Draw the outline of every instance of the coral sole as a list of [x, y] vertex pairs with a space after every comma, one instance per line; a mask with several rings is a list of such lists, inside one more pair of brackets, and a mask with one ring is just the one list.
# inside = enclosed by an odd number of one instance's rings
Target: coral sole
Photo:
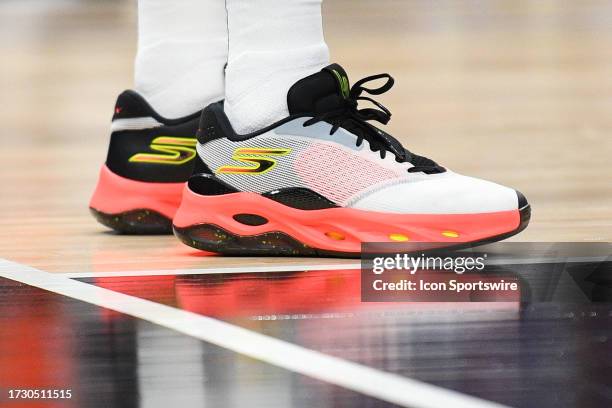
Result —
[[[218, 196], [200, 196], [186, 188], [181, 205], [174, 220], [174, 232], [183, 243], [198, 249], [229, 255], [320, 256], [359, 257], [362, 242], [393, 242], [397, 241], [424, 242], [435, 242], [446, 248], [457, 248], [476, 245], [501, 240], [518, 233], [526, 227], [530, 218], [530, 208], [528, 204], [519, 210], [478, 214], [411, 215], [378, 213], [347, 208], [338, 208], [308, 211], [291, 208], [253, 193], [237, 193]], [[250, 214], [270, 220], [266, 224], [253, 226], [240, 223], [233, 218], [237, 214]]]

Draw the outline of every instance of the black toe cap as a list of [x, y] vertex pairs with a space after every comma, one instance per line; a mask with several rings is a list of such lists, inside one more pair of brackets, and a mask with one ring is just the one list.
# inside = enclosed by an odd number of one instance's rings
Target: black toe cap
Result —
[[529, 204], [526, 198], [521, 192], [517, 191], [516, 192], [518, 199], [518, 209], [522, 209], [529, 205]]

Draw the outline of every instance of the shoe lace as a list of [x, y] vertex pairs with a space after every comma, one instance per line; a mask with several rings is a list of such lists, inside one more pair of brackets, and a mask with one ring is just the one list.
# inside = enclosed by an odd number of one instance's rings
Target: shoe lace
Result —
[[[422, 172], [429, 174], [440, 173], [446, 170], [430, 159], [412, 153], [403, 147], [399, 141], [387, 133], [368, 123], [368, 121], [376, 121], [384, 125], [390, 121], [392, 114], [384, 105], [367, 96], [361, 96], [364, 92], [371, 95], [380, 95], [390, 90], [394, 84], [394, 78], [385, 73], [366, 77], [355, 83], [337, 108], [316, 115], [304, 123], [304, 127], [324, 121], [332, 124], [330, 135], [335, 134], [339, 128], [344, 128], [357, 135], [356, 145], [361, 146], [364, 140], [368, 140], [371, 150], [380, 153], [381, 159], [385, 159], [387, 152], [394, 154], [396, 161], [401, 163], [410, 162], [414, 166], [408, 169], [409, 173]], [[363, 85], [376, 80], [386, 79], [385, 83], [377, 88], [368, 88]], [[358, 108], [360, 101], [368, 101], [378, 108]]]

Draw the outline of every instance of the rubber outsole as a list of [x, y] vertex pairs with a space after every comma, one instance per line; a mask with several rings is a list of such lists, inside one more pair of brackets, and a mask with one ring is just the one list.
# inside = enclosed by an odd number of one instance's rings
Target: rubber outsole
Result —
[[119, 233], [130, 235], [166, 235], [172, 233], [172, 220], [169, 218], [155, 211], [146, 209], [137, 209], [115, 214], [109, 214], [102, 212], [90, 207], [91, 213], [99, 223], [114, 230]]
[[[363, 254], [359, 252], [346, 252], [326, 250], [311, 247], [282, 232], [267, 232], [259, 235], [241, 236], [230, 232], [214, 224], [201, 224], [182, 228], [173, 225], [174, 234], [185, 244], [200, 250], [226, 255], [237, 256], [290, 256], [358, 258]], [[531, 208], [528, 204], [519, 210], [520, 220], [518, 227], [512, 231], [476, 241], [453, 244], [443, 247], [447, 249], [459, 249], [473, 247], [503, 240], [520, 233], [528, 226], [531, 216]]]
[[180, 205], [182, 193], [185, 183], [163, 183], [145, 182], [124, 178], [112, 172], [105, 164], [101, 169], [97, 185], [90, 201], [89, 207], [91, 212], [98, 222], [120, 233], [150, 235], [172, 233], [172, 219]]

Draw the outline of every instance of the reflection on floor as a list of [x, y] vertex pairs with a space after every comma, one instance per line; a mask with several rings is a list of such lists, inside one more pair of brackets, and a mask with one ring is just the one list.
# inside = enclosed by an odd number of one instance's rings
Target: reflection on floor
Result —
[[253, 360], [161, 327], [126, 316], [110, 313], [106, 310], [0, 278], [0, 389], [0, 407], [33, 407], [41, 405], [34, 402], [14, 402], [7, 399], [8, 388], [71, 389], [73, 399], [44, 402], [44, 407], [204, 407], [289, 407], [329, 407], [388, 406], [392, 405], [331, 385]]
[[[568, 406], [601, 406], [612, 401], [606, 390], [611, 386], [612, 358], [602, 358], [612, 356], [612, 315], [607, 304], [554, 302], [522, 304], [517, 301], [497, 303], [361, 303], [359, 270], [183, 276], [98, 278], [89, 281], [110, 289], [225, 320], [253, 330], [335, 356], [513, 406]], [[570, 284], [551, 275], [550, 279], [542, 279], [543, 272], [552, 270], [549, 264], [521, 267], [522, 275], [536, 299], [548, 296]], [[367, 405], [361, 400], [357, 406]]]
[[[85, 282], [222, 320], [326, 354], [512, 406], [592, 407], [610, 405], [612, 398], [608, 391], [612, 385], [612, 314], [608, 303], [567, 302], [557, 297], [577, 282], [548, 272], [576, 268], [545, 264], [498, 267], [505, 277], [515, 276], [529, 290], [531, 303], [520, 303], [520, 297], [502, 302], [459, 302], [361, 303], [360, 270], [342, 270], [195, 275], [86, 278]], [[384, 402], [274, 367], [161, 327], [110, 311], [4, 279], [0, 281], [0, 383], [4, 387], [73, 389], [73, 400], [52, 402], [47, 406], [161, 406], [179, 402], [183, 406], [312, 406], [327, 407], [388, 406]]]

